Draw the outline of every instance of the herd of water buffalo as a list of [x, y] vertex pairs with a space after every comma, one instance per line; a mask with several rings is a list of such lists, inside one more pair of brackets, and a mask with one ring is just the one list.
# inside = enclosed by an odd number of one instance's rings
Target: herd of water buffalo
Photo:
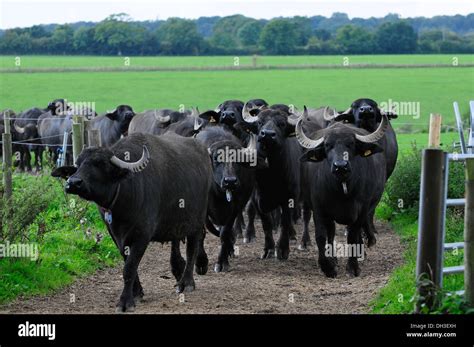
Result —
[[[171, 242], [171, 270], [177, 281], [177, 292], [194, 290], [193, 272], [203, 275], [207, 272], [208, 260], [204, 246], [205, 230], [221, 238], [221, 246], [214, 268], [216, 272], [229, 271], [229, 257], [233, 256], [235, 239], [242, 236], [244, 243], [255, 240], [255, 216], [260, 216], [265, 237], [262, 258], [276, 257], [282, 261], [289, 257], [290, 241], [296, 239], [295, 222], [302, 216], [304, 229], [299, 248], [306, 249], [310, 243], [309, 221], [313, 217], [320, 269], [329, 277], [336, 277], [336, 257], [326, 255], [326, 249], [334, 247], [335, 223], [347, 225], [347, 244], [372, 246], [376, 242], [374, 222], [375, 209], [382, 196], [385, 184], [395, 168], [398, 151], [395, 133], [390, 123], [395, 114], [381, 110], [374, 100], [358, 98], [346, 111], [340, 112], [328, 107], [300, 110], [284, 104], [270, 105], [262, 98], [246, 101], [230, 100], [224, 102], [215, 109], [201, 113], [196, 109], [181, 112], [165, 109], [146, 111], [137, 115], [129, 105], [120, 105], [114, 111], [98, 116], [92, 111], [85, 115], [90, 119], [89, 128], [99, 129], [102, 146], [85, 148], [75, 164], [69, 159], [66, 164], [53, 170], [52, 175], [66, 179], [65, 190], [97, 204], [109, 232], [125, 260], [123, 275], [124, 288], [117, 307], [118, 311], [129, 311], [135, 308], [135, 299], [144, 297], [137, 270], [139, 263], [150, 241]], [[54, 163], [63, 145], [64, 134], [71, 131], [72, 119], [64, 100], [60, 98], [50, 103], [46, 109], [34, 108], [17, 115], [10, 113], [14, 151], [21, 154], [18, 159], [19, 169], [31, 170], [31, 152], [35, 152], [35, 167], [40, 171], [43, 150], [48, 150]], [[358, 256], [349, 255], [346, 270], [355, 277], [360, 274]], [[186, 240], [186, 261], [180, 254], [180, 242]], [[280, 228], [279, 238], [275, 245], [273, 232]], [[70, 138], [67, 152], [71, 151]], [[244, 211], [248, 218], [244, 221]]]

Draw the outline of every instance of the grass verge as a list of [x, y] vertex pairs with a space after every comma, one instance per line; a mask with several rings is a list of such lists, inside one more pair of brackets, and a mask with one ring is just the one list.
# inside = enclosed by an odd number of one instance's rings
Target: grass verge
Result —
[[[31, 201], [25, 194], [31, 195], [31, 187], [43, 187], [38, 189], [48, 200], [48, 204], [38, 204], [37, 213], [26, 226], [20, 226], [10, 244], [17, 243], [37, 244], [39, 252], [38, 259], [6, 257], [0, 259], [0, 304], [4, 304], [20, 296], [25, 297], [40, 294], [47, 294], [72, 282], [77, 278], [94, 272], [99, 269], [116, 264], [120, 257], [113, 241], [106, 231], [95, 205], [76, 198], [65, 197], [62, 191], [62, 185], [49, 176], [38, 177], [24, 175], [15, 177], [14, 195], [16, 203]], [[25, 211], [20, 206], [15, 206], [14, 213]]]

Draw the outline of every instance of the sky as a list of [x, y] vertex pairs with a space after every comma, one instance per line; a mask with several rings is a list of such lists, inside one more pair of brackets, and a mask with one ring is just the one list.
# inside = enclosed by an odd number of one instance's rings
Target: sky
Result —
[[82, 21], [100, 21], [112, 13], [127, 13], [135, 20], [148, 20], [165, 19], [170, 17], [197, 18], [203, 16], [223, 16], [235, 14], [241, 14], [255, 18], [289, 17], [297, 15], [306, 16], [320, 15], [329, 16], [335, 12], [346, 12], [350, 18], [357, 17], [365, 18], [374, 17], [382, 17], [389, 13], [397, 13], [403, 18], [420, 16], [431, 17], [438, 15], [453, 15], [457, 14], [466, 15], [474, 12], [474, 0], [416, 0], [412, 1], [376, 0], [194, 0], [42, 0], [0, 0], [0, 28], [4, 29], [16, 27], [25, 27], [40, 24], [56, 23], [61, 24]]

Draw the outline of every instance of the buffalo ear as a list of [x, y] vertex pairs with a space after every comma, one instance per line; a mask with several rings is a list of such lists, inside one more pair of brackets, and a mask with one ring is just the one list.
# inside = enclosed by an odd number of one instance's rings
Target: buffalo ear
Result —
[[233, 127], [236, 130], [240, 132], [245, 132], [249, 134], [254, 133], [252, 134], [257, 134], [258, 132], [258, 127], [256, 123], [250, 123], [243, 121], [245, 122], [239, 122], [234, 124]]
[[[391, 111], [387, 112], [387, 116], [389, 120], [398, 118], [398, 115], [394, 112]], [[380, 120], [381, 122], [381, 119]]]
[[52, 171], [51, 176], [55, 177], [59, 177], [65, 179], [69, 178], [72, 175], [77, 171], [77, 167], [73, 166], [61, 166], [63, 167], [56, 168], [56, 169]]
[[366, 143], [358, 141], [357, 140], [356, 148], [356, 152], [362, 157], [368, 157], [374, 154], [381, 152], [383, 152], [383, 148], [381, 147], [376, 143]]
[[326, 158], [326, 154], [325, 150], [323, 146], [319, 146], [316, 148], [307, 150], [300, 158], [300, 161], [303, 162], [307, 161], [312, 162], [319, 162]]
[[352, 108], [340, 114], [338, 115], [340, 116], [336, 116], [335, 119], [337, 121], [341, 121], [350, 123], [354, 123], [355, 121]]
[[199, 118], [201, 118], [209, 122], [210, 123], [215, 123], [213, 124], [219, 123], [220, 119], [220, 112], [217, 112], [213, 110], [209, 110], [199, 115]]
[[108, 112], [104, 115], [108, 118], [113, 121], [117, 119], [117, 109], [115, 109], [115, 110], [111, 112]]

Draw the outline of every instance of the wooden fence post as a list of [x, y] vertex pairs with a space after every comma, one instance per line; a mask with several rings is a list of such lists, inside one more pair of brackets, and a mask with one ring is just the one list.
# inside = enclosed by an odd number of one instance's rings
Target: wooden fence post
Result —
[[[445, 175], [446, 173], [447, 153], [438, 148], [429, 148], [422, 151], [422, 162], [419, 207], [418, 240], [416, 272], [416, 277], [419, 281], [422, 274], [426, 274], [433, 285], [420, 285], [423, 283], [417, 283], [417, 291], [420, 296], [426, 299], [425, 304], [431, 309], [436, 303], [435, 296], [438, 288], [442, 283], [442, 262], [443, 256], [444, 206], [446, 195]], [[440, 121], [442, 117], [431, 115], [430, 126], [429, 147], [439, 147], [439, 141], [441, 125]], [[419, 312], [421, 307], [418, 300], [415, 311]]]
[[253, 68], [256, 68], [257, 66], [257, 56], [255, 53], [252, 58], [252, 64]]
[[78, 122], [73, 122], [72, 127], [72, 133], [73, 155], [73, 165], [75, 164], [79, 155], [83, 149], [84, 145], [84, 135], [82, 131], [83, 131], [83, 124], [82, 124]]
[[439, 148], [440, 146], [440, 140], [441, 128], [442, 118], [440, 114], [431, 114], [430, 117], [430, 122], [429, 141], [428, 146], [431, 148]]
[[3, 150], [3, 177], [4, 193], [3, 197], [4, 213], [2, 217], [2, 232], [4, 225], [6, 228], [8, 238], [12, 235], [12, 228], [10, 220], [11, 216], [12, 179], [12, 137], [10, 127], [10, 111], [4, 116], [4, 133], [2, 134]]
[[88, 132], [89, 128], [89, 122], [91, 122], [84, 117], [82, 125], [83, 124], [84, 142], [84, 147], [90, 147], [89, 142]]
[[99, 129], [91, 129], [87, 131], [88, 135], [88, 147], [100, 147], [101, 145], [101, 135]]
[[465, 215], [464, 234], [464, 264], [465, 268], [464, 273], [465, 299], [471, 307], [474, 307], [474, 158], [466, 159], [465, 173], [466, 177], [465, 185], [466, 195]]

